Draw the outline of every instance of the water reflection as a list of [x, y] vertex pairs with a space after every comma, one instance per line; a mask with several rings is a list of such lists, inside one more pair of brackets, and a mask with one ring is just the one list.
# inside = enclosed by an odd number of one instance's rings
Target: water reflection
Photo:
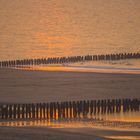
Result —
[[42, 126], [54, 128], [113, 128], [128, 129], [129, 131], [129, 128], [135, 130], [140, 131], [140, 123], [136, 122], [128, 122], [112, 121], [96, 120], [97, 119], [90, 120], [92, 119], [75, 119], [71, 120], [63, 120], [59, 121], [51, 120], [52, 121], [46, 120], [31, 120], [25, 121], [27, 120], [21, 121], [8, 121], [0, 122], [0, 126], [15, 127], [27, 127], [38, 126]]
[[131, 69], [115, 68], [107, 68], [103, 67], [105, 68], [101, 67], [84, 67], [66, 66], [68, 65], [60, 66], [55, 66], [51, 65], [53, 66], [49, 65], [51, 66], [48, 66], [44, 67], [46, 66], [32, 67], [17, 68], [15, 69], [22, 70], [29, 70], [44, 71], [59, 71], [74, 72], [90, 72], [105, 73], [117, 73], [132, 74], [140, 74], [140, 69]]
[[[108, 114], [109, 113], [103, 114], [97, 114], [93, 116], [92, 116], [89, 114], [88, 113], [86, 118], [85, 118], [81, 116], [80, 118], [74, 118], [73, 114], [72, 117], [73, 118], [63, 118], [59, 119], [58, 117], [58, 113], [56, 113], [57, 118], [53, 117], [53, 119], [49, 119], [51, 118], [45, 119], [44, 117], [37, 119], [20, 119], [10, 120], [6, 121], [4, 120], [0, 122], [0, 126], [9, 126], [16, 127], [33, 126], [43, 126], [59, 128], [74, 128], [93, 127], [110, 127], [117, 128], [115, 127], [126, 128], [135, 128], [139, 129], [140, 127], [140, 112], [124, 112], [126, 113], [121, 112], [120, 113]], [[69, 114], [68, 114], [69, 116], [71, 115]]]

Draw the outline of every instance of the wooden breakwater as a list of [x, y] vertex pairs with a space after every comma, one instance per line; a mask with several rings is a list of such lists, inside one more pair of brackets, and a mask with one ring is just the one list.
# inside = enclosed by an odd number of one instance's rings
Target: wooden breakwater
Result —
[[93, 55], [77, 56], [61, 57], [52, 57], [46, 58], [30, 59], [14, 60], [12, 60], [0, 61], [0, 67], [12, 67], [25, 66], [29, 66], [45, 64], [57, 64], [72, 63], [88, 61], [104, 61], [117, 60], [134, 59], [140, 59], [140, 53], [120, 53], [116, 54], [109, 54]]
[[11, 120], [20, 119], [18, 120], [27, 119], [53, 119], [58, 120], [63, 119], [82, 118], [93, 118], [95, 115], [100, 114], [100, 115], [105, 114], [118, 113], [122, 112], [135, 111], [139, 111], [140, 109], [140, 99], [136, 99], [138, 98], [134, 99], [114, 99], [108, 100], [110, 99], [104, 100], [90, 100], [84, 101], [86, 100], [80, 101], [75, 101], [59, 102], [41, 103], [21, 104], [0, 104], [0, 120]]

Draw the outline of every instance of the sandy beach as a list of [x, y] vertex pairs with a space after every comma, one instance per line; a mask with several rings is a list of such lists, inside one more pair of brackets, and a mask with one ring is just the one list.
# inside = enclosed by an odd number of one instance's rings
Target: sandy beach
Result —
[[[25, 103], [40, 102], [63, 101], [68, 101], [85, 99], [90, 99], [125, 98], [131, 98], [140, 97], [139, 93], [140, 89], [139, 85], [140, 81], [140, 75], [126, 74], [93, 73], [93, 72], [62, 72], [52, 71], [54, 72], [48, 71], [31, 71], [8, 69], [0, 69], [0, 103]], [[94, 140], [115, 139], [131, 139], [136, 140], [140, 138], [139, 131], [134, 131], [125, 129], [121, 131], [119, 129], [115, 130], [114, 129], [110, 130], [105, 128], [99, 129], [87, 127], [87, 128], [78, 127], [76, 128], [56, 128], [40, 126], [34, 127], [33, 126], [27, 127], [4, 127], [0, 126], [0, 140], [19, 140], [17, 139], [26, 140], [64, 140], [91, 140], [96, 139]]]
[[118, 139], [125, 140], [130, 140], [128, 139], [135, 140], [139, 140], [140, 136], [139, 134], [140, 132], [131, 130], [129, 131], [124, 129], [124, 130], [105, 129], [91, 128], [56, 128], [38, 127], [0, 127], [0, 140], [20, 140], [18, 139], [25, 140], [65, 140], [114, 140], [120, 140]]
[[3, 103], [3, 102], [8, 103], [25, 103], [40, 102], [63, 101], [67, 101], [85, 99], [83, 100], [90, 99], [94, 99], [121, 98], [135, 98], [135, 97], [139, 98], [140, 96], [139, 92], [140, 90], [140, 85], [139, 87], [140, 79], [140, 75], [126, 74], [111, 74], [99, 73], [87, 72], [89, 73], [83, 72], [62, 72], [52, 71], [54, 72], [48, 71], [29, 71], [9, 69], [0, 69], [0, 102]]

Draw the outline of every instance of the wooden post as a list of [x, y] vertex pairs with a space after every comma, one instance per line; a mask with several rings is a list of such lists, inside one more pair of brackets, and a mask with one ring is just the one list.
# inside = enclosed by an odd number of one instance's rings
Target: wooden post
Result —
[[126, 112], [126, 99], [124, 99], [122, 100], [123, 104], [123, 112]]
[[116, 104], [115, 102], [116, 106], [116, 113], [120, 112], [119, 111], [119, 103], [118, 99], [115, 100]]
[[107, 113], [110, 113], [111, 111], [111, 103], [109, 99], [107, 101]]
[[101, 112], [103, 115], [104, 111], [104, 100], [101, 100]]
[[40, 119], [42, 119], [42, 104], [40, 102], [39, 106], [40, 110]]
[[29, 117], [31, 120], [32, 116], [32, 104], [29, 104]]
[[43, 103], [43, 118], [46, 119], [46, 105], [47, 104]]
[[39, 104], [37, 102], [36, 107], [36, 117], [38, 120], [39, 116]]
[[32, 102], [31, 106], [32, 110], [32, 118], [35, 119], [35, 106]]
[[103, 100], [103, 112], [105, 115], [107, 106], [106, 100]]
[[68, 102], [65, 102], [66, 108], [66, 117], [68, 120], [68, 113], [69, 107], [68, 106]]
[[93, 110], [93, 100], [91, 100], [90, 103], [90, 115], [92, 118]]
[[79, 113], [80, 111], [80, 116], [79, 116], [81, 119], [81, 116], [83, 108], [83, 103], [84, 102], [80, 101], [80, 109]]
[[86, 101], [84, 99], [83, 104], [83, 118], [87, 117], [86, 116]]
[[50, 106], [50, 119], [54, 118], [53, 117], [53, 105], [51, 101]]
[[17, 107], [17, 118], [20, 119], [20, 104], [18, 104]]
[[5, 119], [8, 119], [8, 109], [9, 109], [7, 104], [5, 107]]
[[70, 114], [70, 118], [72, 118], [72, 104], [73, 103], [69, 102]]
[[0, 119], [2, 119], [2, 105], [0, 105]]
[[14, 116], [14, 119], [16, 119], [17, 106], [18, 105], [14, 104], [14, 109], [13, 107], [14, 111], [13, 109]]
[[61, 101], [60, 106], [60, 115], [62, 119], [63, 117], [63, 103]]
[[89, 99], [86, 104], [86, 115], [88, 115], [89, 111]]
[[76, 105], [77, 107], [78, 118], [80, 118], [81, 109], [80, 102], [78, 100], [76, 104], [78, 105]]
[[54, 118], [56, 121], [56, 103], [54, 101], [53, 106]]
[[113, 98], [112, 103], [112, 113], [116, 112], [115, 111], [115, 100]]
[[46, 111], [47, 119], [49, 120], [50, 119], [49, 114], [49, 103], [47, 103]]
[[73, 103], [73, 117], [76, 118], [76, 105], [74, 100]]
[[1, 118], [4, 119], [4, 105], [2, 105], [1, 108]]
[[94, 114], [96, 114], [97, 110], [96, 109], [97, 104], [96, 106], [96, 100], [94, 100], [93, 103], [94, 110]]
[[9, 119], [12, 119], [12, 105], [10, 103], [9, 108]]
[[97, 103], [97, 111], [99, 115], [100, 112], [100, 100], [98, 100]]
[[65, 117], [65, 102], [63, 102], [62, 105], [62, 109], [63, 115], [62, 113], [63, 116], [63, 120]]
[[61, 113], [60, 104], [57, 102], [58, 115], [58, 121], [61, 117]]

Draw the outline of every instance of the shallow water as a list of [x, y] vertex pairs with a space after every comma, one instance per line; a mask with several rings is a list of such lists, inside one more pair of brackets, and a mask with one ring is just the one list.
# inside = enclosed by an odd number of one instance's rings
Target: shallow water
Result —
[[91, 72], [108, 73], [121, 73], [136, 74], [140, 74], [140, 61], [139, 59], [135, 59], [133, 60], [129, 60], [111, 61], [87, 61], [74, 63], [58, 64], [53, 64], [43, 65], [45, 64], [34, 66], [22, 66], [17, 68], [17, 69], [30, 70], [35, 70], [52, 71], [62, 71], [85, 72]]
[[131, 128], [135, 128], [140, 129], [140, 111], [138, 112], [132, 112], [130, 111], [125, 113], [121, 111], [120, 113], [116, 113], [110, 114], [111, 113], [101, 114], [95, 114], [91, 116], [88, 113], [87, 118], [82, 118], [84, 117], [78, 118], [71, 118], [63, 119], [64, 118], [58, 119], [58, 117], [55, 118], [57, 119], [43, 119], [43, 117], [39, 119], [22, 119], [4, 120], [0, 121], [0, 126], [14, 126], [12, 127], [19, 126], [17, 127], [26, 126], [44, 126], [58, 128], [78, 128], [87, 127], [91, 128], [98, 127], [103, 127], [123, 128], [127, 128], [127, 129]]

